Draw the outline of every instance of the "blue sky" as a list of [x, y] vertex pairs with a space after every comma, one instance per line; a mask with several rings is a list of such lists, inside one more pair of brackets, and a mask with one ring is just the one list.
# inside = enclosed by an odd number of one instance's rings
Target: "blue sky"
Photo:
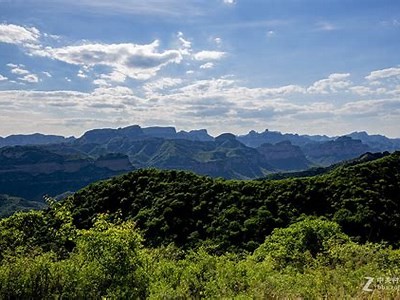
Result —
[[142, 126], [171, 125], [184, 130], [206, 128], [213, 135], [228, 131], [242, 135], [252, 129], [262, 131], [267, 128], [287, 132], [336, 135], [362, 130], [400, 138], [400, 2], [384, 0], [375, 1], [365, 0], [186, 0], [81, 0], [76, 2], [61, 0], [0, 0], [0, 135], [39, 132], [78, 136], [90, 128], [115, 127], [137, 124]]

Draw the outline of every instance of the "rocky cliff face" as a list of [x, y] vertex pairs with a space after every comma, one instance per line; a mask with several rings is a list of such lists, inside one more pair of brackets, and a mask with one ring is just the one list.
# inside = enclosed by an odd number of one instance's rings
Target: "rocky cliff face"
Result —
[[322, 143], [314, 143], [305, 145], [302, 149], [308, 159], [315, 163], [319, 164], [323, 166], [327, 166], [341, 161], [351, 159], [359, 156], [362, 154], [371, 150], [368, 146], [364, 144], [359, 140], [355, 140], [350, 137], [340, 137], [335, 140]]
[[276, 169], [285, 171], [294, 170], [303, 170], [309, 168], [312, 164], [306, 158], [304, 154], [299, 146], [292, 145], [291, 141], [285, 141], [274, 144], [270, 144], [266, 143], [257, 148], [258, 152], [262, 154], [267, 163]]
[[140, 137], [145, 135], [139, 125], [133, 125], [135, 126], [124, 127], [126, 128], [112, 129], [108, 128], [102, 129], [96, 129], [88, 131], [81, 137], [77, 141], [78, 144], [102, 144], [107, 143], [111, 140], [115, 138], [125, 138], [123, 137], [131, 138], [135, 138]]

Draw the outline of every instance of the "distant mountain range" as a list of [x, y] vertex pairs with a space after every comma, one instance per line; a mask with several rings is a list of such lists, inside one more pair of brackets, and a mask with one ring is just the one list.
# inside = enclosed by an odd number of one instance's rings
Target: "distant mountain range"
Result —
[[251, 130], [247, 135], [236, 136], [230, 133], [225, 133], [215, 137], [208, 134], [206, 130], [178, 131], [173, 127], [153, 127], [143, 128], [137, 125], [115, 129], [96, 129], [88, 131], [79, 138], [40, 134], [24, 135], [13, 135], [0, 139], [0, 193], [24, 198], [30, 200], [40, 200], [44, 194], [54, 196], [78, 189], [92, 182], [136, 169], [143, 168], [176, 169], [193, 171], [199, 174], [232, 179], [248, 179], [265, 177], [270, 174], [282, 172], [298, 172], [312, 168], [325, 167], [342, 161], [354, 159], [368, 152], [396, 151], [400, 149], [400, 139], [392, 139], [379, 135], [369, 135], [364, 132], [356, 132], [340, 137], [336, 137], [289, 134], [266, 130], [260, 133]]

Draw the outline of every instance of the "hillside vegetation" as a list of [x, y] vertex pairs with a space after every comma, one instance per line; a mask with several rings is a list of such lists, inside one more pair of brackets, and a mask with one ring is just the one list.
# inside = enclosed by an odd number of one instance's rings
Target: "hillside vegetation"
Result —
[[239, 249], [254, 250], [274, 228], [287, 226], [303, 215], [324, 216], [338, 223], [346, 233], [362, 241], [379, 242], [383, 240], [395, 245], [400, 239], [400, 151], [391, 155], [369, 162], [346, 166], [340, 166], [328, 173], [319, 176], [278, 180], [252, 181], [230, 181], [199, 176], [192, 173], [176, 171], [141, 170], [105, 181], [95, 183], [80, 191], [66, 201], [70, 207], [74, 223], [80, 228], [89, 228], [97, 213], [108, 213], [120, 217], [125, 220], [133, 220], [142, 231], [148, 244], [153, 246], [174, 243], [185, 248], [198, 246], [204, 242], [211, 242], [223, 250], [235, 250]]
[[[400, 152], [395, 153], [376, 160], [352, 165], [343, 165], [325, 174], [312, 177], [277, 180], [251, 181], [232, 181], [199, 176], [188, 172], [174, 171], [141, 170], [93, 184], [60, 202], [48, 199], [48, 208], [44, 210], [18, 213], [0, 221], [0, 298], [26, 298], [35, 299], [74, 298], [173, 299], [200, 298], [219, 299], [224, 298], [253, 299], [296, 299], [395, 298], [399, 296], [400, 260], [399, 244], [400, 224]], [[374, 279], [367, 290], [363, 290], [366, 276]]]

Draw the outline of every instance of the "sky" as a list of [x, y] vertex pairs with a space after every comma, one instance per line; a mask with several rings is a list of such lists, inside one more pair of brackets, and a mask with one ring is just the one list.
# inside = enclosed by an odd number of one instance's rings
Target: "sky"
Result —
[[303, 134], [324, 134], [335, 136], [357, 131], [400, 138], [400, 0], [125, 0], [0, 0], [0, 136], [21, 133], [41, 133], [79, 136], [89, 129], [109, 127], [114, 128], [137, 124], [143, 127], [154, 126], [175, 126], [179, 131], [205, 128], [213, 135], [228, 132], [244, 134], [251, 130], [262, 131], [266, 129]]

